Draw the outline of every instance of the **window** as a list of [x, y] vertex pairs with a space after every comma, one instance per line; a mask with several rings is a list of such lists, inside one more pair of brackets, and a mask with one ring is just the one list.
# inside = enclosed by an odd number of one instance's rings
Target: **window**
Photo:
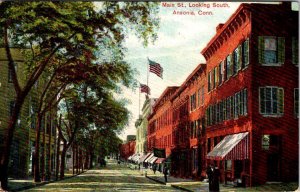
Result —
[[242, 68], [243, 68], [249, 65], [249, 39], [248, 39], [244, 41], [243, 44], [243, 48], [242, 52], [243, 56]]
[[272, 147], [279, 147], [281, 144], [281, 137], [278, 135], [271, 135], [265, 134], [267, 135], [262, 135], [262, 149], [265, 150], [269, 150], [271, 146]]
[[241, 69], [242, 57], [242, 49], [241, 45], [239, 46], [234, 50], [233, 55], [234, 58], [233, 63], [233, 75], [234, 75]]
[[294, 113], [296, 117], [299, 117], [299, 89], [297, 88], [295, 89], [294, 90]]
[[260, 95], [259, 99], [260, 105], [260, 113], [264, 115], [282, 115], [283, 113], [284, 96], [284, 92], [283, 88], [273, 87], [262, 87], [260, 88], [259, 89]]
[[191, 111], [195, 110], [196, 108], [196, 93], [194, 93], [194, 94], [190, 96], [190, 103]]
[[285, 58], [285, 41], [284, 37], [261, 36], [260, 36], [259, 37], [259, 44], [258, 42], [259, 48], [259, 63], [260, 63], [264, 65], [280, 65], [284, 63]]
[[219, 82], [218, 84], [219, 81], [218, 76], [219, 78], [218, 67], [215, 67], [214, 70], [214, 88], [218, 86]]
[[224, 70], [225, 72], [224, 67], [224, 61], [222, 61], [219, 65], [218, 72], [219, 70], [219, 85], [223, 83], [222, 82], [224, 81]]
[[270, 144], [270, 135], [263, 135], [262, 138], [262, 149], [267, 150], [269, 150]]
[[296, 37], [292, 37], [292, 63], [298, 65], [298, 52], [299, 54], [298, 49], [299, 44], [298, 43], [298, 39]]
[[231, 76], [232, 74], [232, 58], [231, 60], [232, 55], [231, 54], [227, 56], [226, 61], [226, 68], [227, 76], [226, 74], [228, 80]]
[[208, 72], [208, 77], [207, 75], [208, 79], [208, 93], [211, 89], [211, 72], [212, 71]]

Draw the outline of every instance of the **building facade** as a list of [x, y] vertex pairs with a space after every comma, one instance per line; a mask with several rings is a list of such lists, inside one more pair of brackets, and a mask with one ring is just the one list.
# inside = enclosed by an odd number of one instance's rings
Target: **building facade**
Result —
[[[171, 154], [172, 166], [171, 174], [176, 176], [197, 178], [202, 179], [206, 176], [205, 172], [207, 165], [214, 165], [220, 169], [222, 183], [239, 183], [245, 186], [249, 186], [266, 183], [268, 181], [296, 181], [298, 177], [298, 138], [299, 132], [298, 119], [299, 107], [298, 78], [298, 11], [292, 11], [290, 2], [276, 4], [241, 4], [234, 14], [224, 23], [217, 26], [215, 35], [201, 52], [206, 60], [206, 64], [200, 64], [177, 90], [161, 104], [157, 103], [153, 112], [148, 119], [148, 142], [149, 150], [154, 147], [166, 149], [167, 155]], [[160, 118], [167, 109], [171, 110], [172, 125], [162, 123]], [[161, 139], [169, 136], [171, 130], [171, 146], [165, 145]], [[164, 98], [166, 91], [159, 97]], [[169, 118], [163, 118], [164, 122]]]
[[148, 117], [152, 112], [152, 108], [156, 100], [157, 99], [151, 98], [146, 98], [142, 108], [142, 115], [137, 120], [135, 124], [136, 128], [136, 153], [142, 154], [146, 154], [147, 150], [147, 135]]
[[134, 153], [135, 155], [135, 148], [136, 142], [134, 140], [130, 140], [130, 141], [124, 143], [120, 145], [119, 149], [120, 153], [120, 157], [118, 157], [122, 160], [126, 161], [128, 158], [129, 157], [133, 155]]
[[[26, 98], [22, 107], [14, 135], [11, 151], [9, 166], [9, 176], [17, 178], [22, 178], [27, 177], [32, 174], [34, 166], [33, 157], [35, 142], [36, 111], [40, 93], [44, 87], [43, 78], [40, 79], [34, 86]], [[15, 94], [11, 72], [8, 68], [8, 60], [4, 48], [0, 48], [0, 124], [0, 153], [3, 146], [4, 148], [4, 143], [3, 143], [9, 121], [14, 105]], [[55, 136], [56, 132], [55, 130], [56, 108], [53, 108], [45, 114], [42, 122], [40, 144], [41, 145], [40, 152], [41, 166], [40, 170], [44, 173], [43, 177], [46, 178], [53, 172], [55, 165], [54, 158], [55, 160]], [[25, 71], [24, 58], [22, 54], [22, 50], [17, 48], [11, 48], [11, 51], [20, 86], [23, 87], [27, 77]], [[43, 162], [42, 159], [46, 159]]]
[[[207, 123], [206, 135], [207, 139], [207, 158], [221, 169], [222, 181], [234, 181], [238, 179], [245, 185], [262, 184], [268, 181], [289, 181], [298, 179], [298, 113], [296, 108], [298, 87], [298, 65], [295, 58], [298, 57], [292, 45], [297, 44], [298, 24], [298, 12], [292, 11], [290, 2], [277, 5], [251, 4], [242, 4], [226, 23], [218, 25], [216, 34], [202, 52], [207, 61], [207, 78], [208, 92], [205, 101], [206, 105]], [[231, 145], [230, 149], [226, 149], [226, 145]]]

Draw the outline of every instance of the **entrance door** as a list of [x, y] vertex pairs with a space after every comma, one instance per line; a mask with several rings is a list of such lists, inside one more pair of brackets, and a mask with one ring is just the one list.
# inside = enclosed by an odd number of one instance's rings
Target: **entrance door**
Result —
[[268, 181], [279, 181], [279, 159], [278, 154], [269, 154], [267, 160], [267, 177]]

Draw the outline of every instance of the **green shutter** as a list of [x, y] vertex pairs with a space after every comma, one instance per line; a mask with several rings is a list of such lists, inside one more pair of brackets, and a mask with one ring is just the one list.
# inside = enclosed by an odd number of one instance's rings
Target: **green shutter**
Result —
[[279, 114], [283, 114], [284, 110], [284, 93], [283, 88], [278, 88], [278, 110]]
[[285, 38], [283, 37], [278, 37], [278, 63], [284, 63], [285, 59]]
[[262, 64], [264, 63], [264, 38], [263, 36], [259, 36], [258, 39], [258, 49], [259, 63]]
[[249, 40], [248, 38], [245, 42], [244, 40], [243, 47], [243, 55], [244, 53], [243, 58], [244, 58], [243, 61], [244, 66], [247, 66], [249, 63]]
[[238, 50], [239, 55], [238, 62], [238, 69], [239, 71], [242, 67], [242, 57], [243, 59], [242, 52], [242, 45], [239, 45]]
[[296, 37], [292, 37], [292, 62], [293, 64], [297, 64], [298, 66], [298, 39]]

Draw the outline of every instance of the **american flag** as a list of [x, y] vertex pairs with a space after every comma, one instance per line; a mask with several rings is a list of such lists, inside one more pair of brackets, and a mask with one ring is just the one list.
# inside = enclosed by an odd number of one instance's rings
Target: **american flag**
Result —
[[147, 59], [149, 60], [149, 71], [153, 73], [162, 78], [163, 78], [163, 69], [160, 64], [150, 60], [151, 59]]
[[149, 94], [150, 94], [150, 89], [147, 85], [143, 84], [140, 84], [140, 90], [142, 94], [143, 92]]

